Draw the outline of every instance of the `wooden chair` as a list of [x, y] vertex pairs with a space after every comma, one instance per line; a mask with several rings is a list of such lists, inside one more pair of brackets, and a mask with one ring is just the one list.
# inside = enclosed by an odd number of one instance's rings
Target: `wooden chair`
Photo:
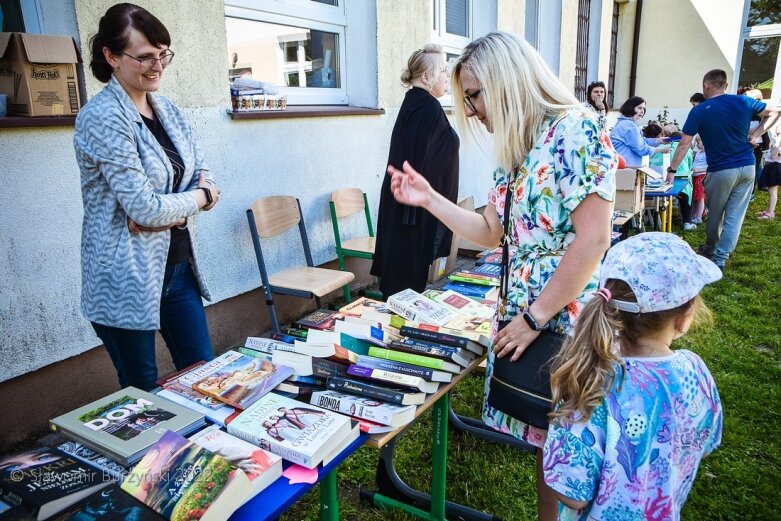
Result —
[[[317, 307], [321, 307], [320, 298], [340, 287], [344, 286], [347, 303], [351, 301], [349, 297], [349, 284], [356, 277], [350, 272], [314, 267], [303, 217], [298, 199], [291, 196], [270, 196], [255, 201], [246, 212], [266, 300], [274, 331], [280, 331], [273, 300], [273, 293], [316, 299]], [[264, 261], [260, 239], [273, 237], [289, 229], [297, 224], [306, 260], [306, 267], [293, 268], [269, 275]]]
[[[352, 257], [373, 260], [375, 248], [375, 239], [367, 197], [364, 191], [357, 188], [348, 188], [333, 192], [329, 204], [333, 228], [339, 268], [346, 272], [344, 257]], [[364, 211], [369, 236], [358, 237], [342, 241], [338, 223], [339, 219]], [[345, 287], [345, 299], [350, 287]]]

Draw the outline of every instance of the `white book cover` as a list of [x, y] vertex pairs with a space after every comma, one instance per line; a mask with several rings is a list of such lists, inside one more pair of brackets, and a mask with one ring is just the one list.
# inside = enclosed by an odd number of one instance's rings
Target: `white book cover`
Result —
[[218, 454], [245, 472], [252, 485], [253, 496], [268, 486], [282, 475], [282, 458], [272, 453], [221, 430], [216, 426], [212, 426], [193, 435], [189, 439], [194, 442], [212, 452]]
[[365, 419], [378, 423], [395, 427], [399, 427], [408, 423], [414, 419], [416, 407], [411, 405], [403, 406], [387, 403], [371, 398], [347, 394], [331, 390], [313, 392], [309, 403], [322, 408]]
[[482, 318], [488, 320], [492, 319], [496, 312], [494, 308], [485, 305], [451, 290], [446, 290], [430, 297], [433, 300], [452, 309], [455, 312], [466, 316]]
[[179, 383], [188, 387], [192, 387], [196, 383], [209, 376], [221, 368], [230, 364], [243, 356], [242, 354], [234, 351], [229, 351], [205, 364], [201, 365], [179, 377]]
[[439, 303], [425, 297], [416, 291], [410, 289], [406, 289], [393, 295], [389, 298], [387, 303], [389, 308], [397, 314], [409, 320], [443, 326], [460, 315], [447, 307]]
[[309, 468], [314, 468], [344, 440], [352, 431], [351, 421], [348, 417], [272, 393], [265, 395], [228, 424], [227, 430], [231, 434], [280, 456], [285, 459]]

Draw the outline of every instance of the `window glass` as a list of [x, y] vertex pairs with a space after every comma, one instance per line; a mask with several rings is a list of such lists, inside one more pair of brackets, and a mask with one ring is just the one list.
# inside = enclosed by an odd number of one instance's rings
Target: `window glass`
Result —
[[446, 33], [464, 37], [469, 37], [468, 0], [446, 0], [446, 9], [445, 13], [446, 19]]
[[781, 23], [781, 5], [778, 0], [752, 0], [749, 10], [747, 26], [768, 25]]
[[0, 32], [25, 32], [25, 28], [21, 8], [18, 0], [0, 0]]
[[761, 89], [764, 99], [770, 99], [773, 86], [773, 81], [779, 54], [779, 45], [781, 37], [751, 38], [745, 40], [742, 54], [740, 76], [740, 86], [746, 86]]
[[338, 0], [311, 0], [311, 1], [323, 4], [334, 6], [338, 6]]
[[288, 87], [340, 88], [339, 34], [300, 27], [226, 17], [229, 76], [231, 80], [237, 77], [250, 76], [254, 79]]

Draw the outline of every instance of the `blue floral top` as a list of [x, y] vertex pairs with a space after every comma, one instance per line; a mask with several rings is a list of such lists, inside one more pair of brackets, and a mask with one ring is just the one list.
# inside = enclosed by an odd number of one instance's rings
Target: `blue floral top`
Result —
[[[511, 181], [512, 199], [510, 230], [511, 248], [518, 247], [509, 262], [509, 285], [506, 309], [496, 317], [502, 320], [516, 316], [532, 304], [550, 279], [575, 235], [571, 214], [589, 194], [596, 193], [605, 200], [613, 201], [615, 194], [615, 171], [617, 164], [616, 155], [607, 133], [599, 130], [591, 112], [572, 108], [556, 121], [552, 120], [539, 137], [520, 168], [518, 178]], [[541, 447], [545, 438], [545, 431], [527, 425], [489, 406], [487, 400], [494, 358], [489, 349], [483, 411], [483, 419], [487, 425]], [[598, 272], [596, 272], [580, 296], [568, 305], [559, 316], [557, 329], [561, 332], [568, 332], [583, 306], [598, 288]], [[489, 194], [489, 203], [494, 205], [502, 223], [507, 187], [511, 174], [500, 168], [493, 173], [496, 186]], [[494, 337], [498, 322], [494, 321]]]
[[581, 512], [570, 509], [560, 504], [559, 519], [564, 521], [597, 519], [605, 521], [676, 520], [692, 486], [700, 461], [720, 444], [722, 429], [722, 410], [715, 383], [703, 361], [695, 354], [686, 350], [680, 350], [669, 356], [660, 358], [625, 358], [626, 370], [586, 422], [551, 425], [545, 445], [543, 466], [546, 483], [556, 491], [575, 500], [590, 502]]

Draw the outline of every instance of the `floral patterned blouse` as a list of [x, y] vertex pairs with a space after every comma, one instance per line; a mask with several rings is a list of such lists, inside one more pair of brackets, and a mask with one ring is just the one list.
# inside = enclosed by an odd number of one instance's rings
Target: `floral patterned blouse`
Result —
[[[608, 135], [599, 129], [591, 114], [583, 109], [571, 109], [558, 119], [552, 119], [520, 167], [518, 178], [510, 181], [511, 173], [499, 168], [493, 173], [496, 186], [489, 194], [489, 201], [497, 210], [500, 222], [504, 221], [504, 205], [509, 182], [513, 191], [509, 230], [510, 246], [518, 248], [509, 261], [509, 285], [506, 309], [494, 322], [492, 338], [497, 334], [498, 320], [509, 319], [521, 313], [534, 302], [550, 279], [575, 236], [571, 214], [589, 194], [596, 193], [605, 200], [613, 201], [615, 194], [616, 155]], [[528, 425], [488, 406], [489, 383], [493, 370], [494, 357], [489, 348], [483, 409], [483, 421], [493, 428], [522, 439], [541, 448], [545, 439], [545, 431]], [[598, 288], [598, 270], [593, 276], [579, 297], [568, 305], [557, 318], [557, 331], [564, 333], [569, 331], [583, 306]]]
[[595, 519], [607, 521], [679, 520], [681, 509], [691, 489], [701, 460], [721, 443], [723, 414], [715, 382], [703, 361], [691, 351], [680, 350], [669, 356], [654, 358], [624, 358], [625, 370], [616, 369], [619, 376], [605, 398], [585, 422], [552, 425], [544, 449], [543, 467], [546, 483], [555, 490], [572, 499], [589, 503], [583, 510], [576, 511], [559, 504], [559, 521], [585, 521]]

